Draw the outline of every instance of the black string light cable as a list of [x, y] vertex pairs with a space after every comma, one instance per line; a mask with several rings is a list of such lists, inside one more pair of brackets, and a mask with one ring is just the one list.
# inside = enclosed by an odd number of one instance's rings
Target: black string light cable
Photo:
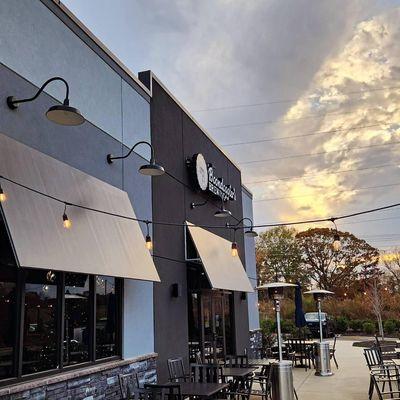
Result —
[[[169, 222], [157, 221], [138, 218], [111, 212], [69, 202], [59, 198], [40, 191], [1, 175], [0, 176], [0, 181], [3, 180], [16, 185], [27, 190], [42, 196], [53, 200], [64, 205], [64, 215], [67, 207], [74, 207], [110, 216], [142, 223], [147, 224], [181, 227], [187, 226], [185, 223]], [[335, 221], [349, 218], [361, 215], [373, 213], [393, 208], [400, 206], [400, 203], [396, 203], [388, 205], [338, 216], [325, 218], [320, 218], [289, 222], [275, 223], [266, 223], [255, 225], [252, 228], [265, 228], [283, 226], [288, 226], [326, 222], [331, 221], [333, 217]], [[246, 226], [233, 227], [224, 225], [192, 225], [195, 227], [213, 229], [226, 229], [230, 230], [235, 229], [247, 229]]]

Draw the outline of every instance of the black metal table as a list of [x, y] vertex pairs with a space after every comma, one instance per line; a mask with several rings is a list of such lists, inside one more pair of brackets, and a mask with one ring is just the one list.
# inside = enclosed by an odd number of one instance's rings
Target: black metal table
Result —
[[225, 377], [239, 378], [243, 378], [247, 376], [252, 374], [257, 368], [255, 367], [222, 367], [222, 375]]
[[187, 397], [191, 397], [193, 396], [205, 398], [206, 397], [211, 397], [228, 387], [228, 383], [209, 383], [187, 382], [172, 382], [174, 383], [169, 382], [169, 384], [174, 385], [179, 385], [181, 389], [182, 396]]

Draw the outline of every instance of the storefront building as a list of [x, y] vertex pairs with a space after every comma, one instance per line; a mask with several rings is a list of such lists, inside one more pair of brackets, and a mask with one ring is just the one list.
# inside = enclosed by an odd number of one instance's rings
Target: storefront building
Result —
[[[243, 218], [251, 218], [251, 194], [243, 192], [240, 171], [156, 78], [148, 71], [137, 78], [111, 53], [59, 1], [45, 0], [0, 1], [0, 207], [0, 385], [0, 399], [27, 398], [121, 399], [118, 377], [120, 373], [137, 372], [140, 382], [166, 379], [167, 358], [182, 356], [186, 363], [200, 358], [207, 360], [231, 353], [242, 353], [249, 348], [249, 315], [255, 315], [253, 284], [244, 268], [254, 268], [254, 239], [243, 236], [243, 229], [226, 229], [226, 224], [249, 224]], [[122, 158], [137, 142], [145, 141], [153, 145], [157, 161], [167, 171], [163, 176], [152, 178], [137, 172], [150, 158], [149, 146], [138, 146], [129, 157], [108, 164], [107, 154]], [[65, 98], [84, 115], [84, 124], [67, 126], [56, 123], [48, 110], [63, 103]], [[200, 188], [194, 161], [196, 154], [202, 154], [207, 166], [207, 189]], [[47, 80], [54, 77], [63, 78], [51, 81], [37, 98], [12, 110], [5, 100], [11, 96], [18, 99], [31, 98]], [[226, 208], [233, 214], [228, 218], [215, 218], [214, 213]], [[152, 236], [153, 256], [144, 244], [147, 233]], [[231, 241], [237, 242], [238, 257], [231, 256]], [[146, 224], [145, 221], [162, 221], [167, 224]], [[212, 174], [208, 174], [209, 163], [213, 165]]]

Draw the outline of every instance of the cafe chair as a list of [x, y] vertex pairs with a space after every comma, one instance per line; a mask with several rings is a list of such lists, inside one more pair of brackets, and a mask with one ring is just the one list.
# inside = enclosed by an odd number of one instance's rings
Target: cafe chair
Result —
[[375, 337], [376, 346], [379, 352], [382, 359], [385, 360], [391, 360], [394, 358], [398, 358], [398, 355], [395, 349], [396, 349], [396, 345], [394, 344], [390, 345], [392, 344], [387, 345], [383, 344], [381, 340], [376, 334]]
[[295, 366], [304, 367], [306, 371], [311, 368], [311, 364], [313, 363], [313, 351], [312, 346], [306, 344], [305, 339], [288, 339], [288, 347], [291, 354], [292, 360]]
[[333, 359], [337, 369], [338, 369], [338, 365], [335, 354], [336, 352], [336, 345], [337, 337], [335, 334], [334, 339], [333, 346], [334, 347], [330, 348], [330, 359]]
[[[398, 368], [393, 368], [393, 366], [385, 366], [383, 375], [381, 370], [380, 374], [379, 372], [371, 372], [371, 378], [377, 394], [379, 400], [384, 400], [388, 399], [395, 400], [400, 400], [400, 391], [399, 382], [400, 376]], [[370, 399], [373, 398], [371, 394]]]
[[[371, 400], [373, 395], [375, 385], [380, 383], [382, 390], [385, 390], [385, 386], [386, 384], [385, 380], [379, 380], [380, 377], [384, 379], [388, 376], [390, 376], [390, 370], [398, 370], [398, 367], [390, 360], [382, 360], [379, 350], [374, 346], [368, 349], [364, 349], [364, 358], [365, 356], [367, 366], [370, 371], [370, 381], [368, 393], [369, 399]], [[375, 376], [375, 382], [373, 377]]]
[[185, 371], [183, 359], [182, 357], [178, 357], [180, 358], [169, 359], [167, 360], [169, 376], [169, 380], [172, 382], [177, 382], [182, 381], [186, 382], [190, 376]]
[[119, 381], [122, 399], [131, 399], [133, 395], [134, 390], [138, 388], [139, 386], [138, 378], [136, 373], [132, 372], [124, 374], [119, 374]]
[[248, 358], [247, 354], [243, 355], [227, 355], [225, 358], [224, 363], [225, 367], [229, 367], [232, 368], [237, 367], [241, 367], [245, 368], [249, 366]]
[[219, 383], [225, 381], [223, 374], [222, 366], [210, 364], [191, 364], [190, 368], [191, 376], [193, 382], [204, 383]]

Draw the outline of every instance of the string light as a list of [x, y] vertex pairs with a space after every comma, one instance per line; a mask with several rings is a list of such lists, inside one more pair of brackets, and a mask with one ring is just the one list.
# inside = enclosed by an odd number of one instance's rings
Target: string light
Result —
[[69, 229], [72, 227], [72, 223], [68, 217], [66, 213], [67, 204], [65, 203], [64, 211], [63, 216], [63, 224], [64, 228]]
[[331, 222], [334, 224], [335, 228], [335, 232], [332, 245], [334, 251], [337, 252], [341, 250], [341, 245], [340, 238], [335, 221], [335, 218], [331, 218]]
[[0, 202], [5, 202], [7, 199], [7, 197], [3, 190], [1, 186], [1, 183], [0, 185]]
[[145, 243], [146, 247], [149, 251], [153, 249], [153, 245], [151, 237], [149, 231], [149, 221], [146, 221], [147, 232], [145, 240], [146, 244]]
[[231, 254], [233, 257], [237, 257], [238, 255], [238, 246], [235, 238], [236, 236], [236, 227], [234, 230], [234, 237], [233, 241], [231, 245]]

